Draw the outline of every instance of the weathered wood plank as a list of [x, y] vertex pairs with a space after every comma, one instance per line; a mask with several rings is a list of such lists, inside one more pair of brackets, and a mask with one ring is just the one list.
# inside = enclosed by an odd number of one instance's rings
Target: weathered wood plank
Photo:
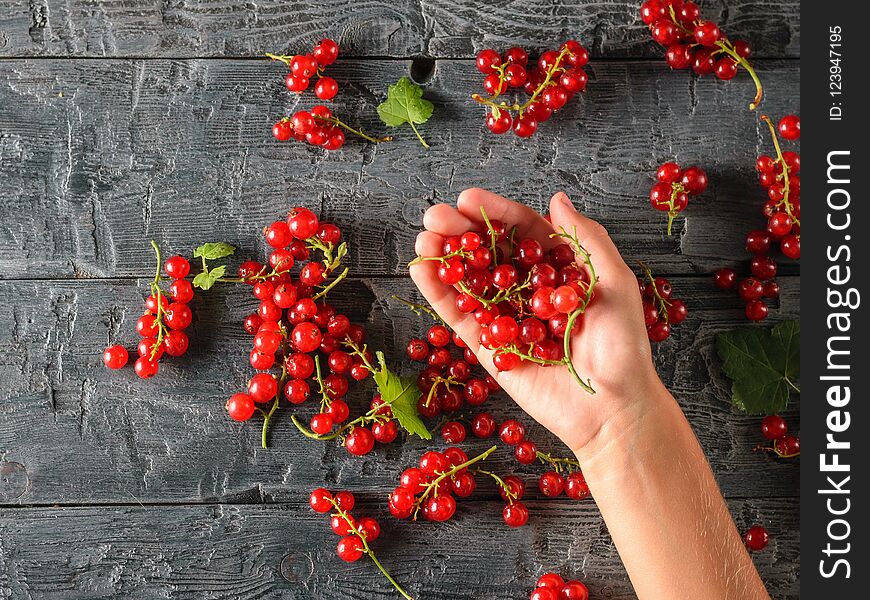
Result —
[[[329, 529], [327, 519], [301, 504], [261, 505], [0, 509], [3, 538], [0, 544], [0, 588], [8, 597], [59, 600], [129, 597], [148, 599], [183, 597], [218, 599], [328, 598], [387, 599], [399, 597], [367, 559], [351, 564], [342, 563], [334, 553], [336, 537]], [[511, 530], [501, 522], [501, 502], [460, 501], [457, 517], [446, 524], [399, 521], [388, 515], [380, 497], [363, 494], [358, 515], [372, 514], [381, 520], [383, 536], [373, 544], [381, 561], [416, 598], [429, 600], [526, 598], [540, 573], [552, 570], [584, 580], [595, 599], [629, 600], [636, 597], [594, 503], [530, 502], [531, 518], [527, 527]], [[740, 530], [761, 521], [772, 535], [769, 548], [752, 556], [773, 598], [784, 599], [799, 598], [799, 524], [797, 499], [730, 501], [729, 506]]]
[[[95, 5], [85, 1], [34, 0], [29, 3], [12, 0], [0, 1], [0, 55], [10, 56], [165, 57], [197, 57], [256, 56], [282, 50], [304, 52], [326, 34], [337, 38], [348, 56], [410, 56], [424, 53], [436, 57], [469, 57], [485, 46], [507, 47], [518, 44], [535, 49], [550, 48], [555, 43], [574, 36], [603, 56], [661, 56], [661, 50], [652, 42], [639, 17], [640, 0], [585, 1], [555, 5], [545, 0], [511, 0], [494, 3], [474, 0], [459, 3], [442, 0], [387, 2], [379, 0], [355, 4], [352, 11], [341, 1], [308, 3], [271, 1], [241, 4], [220, 0], [213, 2], [150, 2], [143, 0]], [[716, 21], [730, 36], [747, 38], [761, 57], [799, 56], [800, 46], [799, 2], [792, 0], [741, 1], [724, 3], [701, 1], [704, 17]]]
[[[9, 282], [0, 284], [0, 303], [13, 309], [0, 314], [0, 380], [5, 381], [0, 397], [0, 455], [9, 477], [0, 486], [0, 504], [291, 500], [315, 480], [383, 493], [395, 486], [400, 471], [415, 462], [427, 444], [417, 440], [380, 447], [366, 459], [353, 458], [335, 443], [312, 442], [300, 436], [289, 421], [290, 408], [282, 410], [273, 428], [271, 450], [259, 449], [259, 421], [241, 425], [229, 421], [222, 408], [227, 396], [243, 388], [252, 373], [247, 358], [251, 342], [238, 324], [257, 304], [245, 288], [215, 289], [195, 303], [195, 322], [191, 329], [192, 349], [185, 357], [164, 362], [156, 378], [142, 382], [131, 369], [111, 373], [101, 365], [100, 354], [109, 341], [136, 344], [135, 324], [146, 288], [132, 280]], [[728, 385], [719, 371], [713, 343], [715, 333], [744, 324], [739, 299], [714, 289], [706, 278], [674, 278], [675, 293], [687, 302], [691, 315], [655, 353], [661, 375], [684, 408], [705, 449], [725, 494], [732, 497], [794, 496], [797, 492], [798, 461], [777, 461], [752, 450], [761, 440], [758, 418], [744, 417], [730, 409]], [[429, 326], [390, 299], [391, 294], [415, 295], [409, 279], [381, 280], [354, 280], [337, 288], [333, 301], [356, 321], [368, 324], [371, 347], [386, 349], [392, 361], [401, 361], [406, 341]], [[795, 317], [799, 311], [798, 278], [783, 278], [783, 298], [776, 318]], [[500, 395], [485, 406], [498, 418], [518, 417], [530, 422], [513, 403]], [[530, 423], [530, 435], [544, 449], [563, 455], [567, 450], [538, 426]], [[367, 407], [371, 386], [355, 386], [349, 398], [355, 415]], [[510, 452], [503, 447], [490, 462], [500, 470], [519, 470]], [[294, 411], [306, 420], [316, 410], [312, 402]], [[469, 442], [468, 452], [484, 450], [492, 440]], [[521, 469], [533, 483], [540, 468]], [[797, 408], [785, 415], [797, 431]]]
[[[453, 201], [462, 188], [484, 186], [542, 209], [553, 192], [564, 189], [587, 213], [605, 223], [628, 259], [644, 259], [660, 272], [695, 273], [743, 260], [742, 233], [763, 223], [759, 212], [764, 196], [753, 171], [755, 152], [769, 149], [768, 133], [746, 106], [754, 90], [746, 76], [727, 83], [669, 70], [661, 61], [592, 63], [589, 91], [545, 125], [532, 140], [492, 136], [482, 126], [484, 111], [467, 97], [480, 86], [480, 75], [468, 61], [440, 61], [425, 94], [436, 102], [435, 116], [422, 128], [433, 148], [425, 152], [408, 132], [396, 131], [399, 141], [374, 147], [350, 140], [344, 150], [330, 154], [303, 144], [277, 144], [268, 133], [272, 122], [296, 108], [314, 104], [308, 95], [301, 101], [282, 87], [283, 66], [261, 61], [46, 61], [6, 61], [0, 77], [0, 144], [0, 278], [144, 276], [152, 269], [146, 241], [152, 237], [171, 250], [188, 250], [202, 241], [217, 238], [249, 247], [254, 233], [293, 204], [304, 204], [337, 221], [350, 235], [356, 275], [403, 273], [424, 211], [432, 202]], [[358, 61], [342, 63], [335, 74], [346, 92], [334, 109], [346, 120], [374, 131], [383, 131], [374, 111], [388, 83], [409, 72], [406, 61]], [[672, 239], [664, 236], [664, 217], [649, 207], [647, 197], [656, 165], [673, 158], [707, 168], [712, 190], [691, 204]], [[798, 64], [773, 61], [760, 64], [768, 95], [764, 110], [775, 116], [797, 110]]]

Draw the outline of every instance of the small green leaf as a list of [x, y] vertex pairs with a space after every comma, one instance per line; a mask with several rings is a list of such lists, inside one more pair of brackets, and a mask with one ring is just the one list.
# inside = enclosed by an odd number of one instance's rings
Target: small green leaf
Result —
[[786, 408], [791, 391], [798, 391], [800, 352], [799, 344], [800, 326], [799, 321], [787, 321], [776, 326], [770, 331], [760, 328], [746, 328], [722, 333], [717, 336], [717, 351], [723, 362], [723, 370], [732, 382], [732, 404], [739, 410], [751, 415], [769, 415], [778, 413]]
[[410, 434], [426, 439], [431, 439], [431, 433], [420, 418], [416, 407], [420, 394], [415, 378], [401, 377], [389, 370], [385, 363], [383, 354], [378, 351], [377, 356], [381, 366], [380, 370], [374, 372], [373, 376], [378, 387], [382, 400], [391, 406], [393, 415], [398, 421], [400, 426]]
[[193, 283], [194, 286], [203, 290], [209, 290], [225, 273], [226, 269], [226, 265], [221, 265], [209, 270], [204, 271], [194, 276]]
[[434, 109], [432, 102], [422, 98], [423, 93], [422, 89], [414, 84], [406, 77], [402, 77], [398, 82], [389, 86], [387, 99], [376, 108], [381, 119], [387, 126], [396, 127], [408, 123], [424, 146], [428, 147], [416, 128], [414, 124], [424, 124], [431, 116]]
[[229, 244], [222, 242], [214, 242], [210, 243], [205, 243], [194, 250], [194, 257], [202, 257], [208, 260], [214, 260], [230, 256], [235, 252], [236, 248]]

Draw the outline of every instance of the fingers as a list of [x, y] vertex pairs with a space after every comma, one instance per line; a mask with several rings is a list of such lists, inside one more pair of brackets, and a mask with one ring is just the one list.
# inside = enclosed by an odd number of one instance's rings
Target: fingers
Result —
[[595, 267], [600, 273], [609, 271], [617, 273], [621, 270], [628, 269], [615, 245], [602, 225], [576, 211], [571, 201], [565, 193], [559, 192], [552, 197], [550, 204], [550, 214], [553, 228], [558, 232], [563, 228], [572, 235], [575, 228], [577, 237], [583, 246], [590, 254]]
[[504, 198], [498, 195], [479, 188], [471, 188], [463, 191], [458, 197], [457, 204], [458, 211], [468, 219], [479, 224], [483, 221], [481, 207], [485, 210], [488, 218], [500, 220], [509, 226], [516, 226], [518, 236], [523, 237], [533, 237], [543, 244], [545, 248], [551, 246], [549, 235], [553, 232], [553, 228], [542, 216], [532, 209], [522, 204]]
[[[461, 235], [467, 231], [472, 230], [476, 228], [476, 224], [462, 214], [455, 208], [446, 204], [438, 204], [429, 208], [424, 215], [423, 224], [426, 229], [446, 237], [447, 236]], [[441, 248], [439, 247], [436, 251], [440, 254]]]
[[[479, 351], [478, 326], [472, 314], [461, 313], [456, 307], [455, 300], [457, 293], [455, 289], [441, 282], [437, 275], [438, 261], [422, 261], [411, 266], [409, 270], [412, 280], [431, 306], [452, 329], [456, 332], [476, 355]], [[440, 256], [444, 237], [430, 231], [423, 231], [417, 237], [415, 248], [418, 256]]]

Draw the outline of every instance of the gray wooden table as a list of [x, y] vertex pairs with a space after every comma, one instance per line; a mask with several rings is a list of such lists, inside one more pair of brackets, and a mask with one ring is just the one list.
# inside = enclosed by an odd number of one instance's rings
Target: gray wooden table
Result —
[[[419, 441], [389, 445], [360, 460], [333, 445], [305, 441], [284, 417], [276, 422], [270, 450], [258, 448], [258, 427], [229, 423], [221, 406], [250, 374], [240, 320], [254, 305], [246, 290], [216, 289], [196, 301], [191, 353], [163, 365], [158, 378], [140, 382], [130, 370], [110, 374], [99, 360], [108, 341], [135, 342], [134, 324], [153, 266], [149, 238], [167, 250], [188, 253], [203, 240], [226, 240], [256, 258], [265, 252], [258, 230], [295, 203], [309, 206], [341, 225], [353, 246], [352, 279], [335, 298], [399, 362], [404, 341], [424, 326], [389, 299], [392, 294], [415, 295], [404, 270], [425, 208], [475, 184], [541, 208], [552, 193], [564, 189], [584, 211], [606, 224], [628, 260], [642, 259], [670, 278], [691, 314], [655, 352], [660, 373], [685, 410], [711, 461], [739, 528], [765, 523], [773, 541], [754, 559], [775, 598], [798, 597], [798, 462], [773, 460], [751, 450], [759, 440], [758, 421], [733, 412], [712, 345], [715, 333], [744, 324], [740, 301], [711, 287], [710, 273], [721, 265], [746, 265], [741, 235], [759, 224], [763, 193], [754, 180], [753, 158], [770, 140], [746, 106], [754, 91], [745, 73], [728, 83], [669, 70], [638, 19], [638, 2], [622, 0], [554, 4], [545, 0], [386, 2], [197, 2], [0, 0], [0, 517], [0, 597], [17, 599], [168, 598], [394, 598], [392, 590], [371, 564], [340, 565], [326, 521], [306, 508], [307, 492], [316, 485], [352, 489], [385, 527], [376, 549], [397, 578], [420, 598], [526, 598], [537, 574], [550, 569], [583, 578], [596, 598], [632, 599], [631, 587], [594, 502], [548, 501], [531, 492], [531, 525], [515, 531], [502, 526], [496, 490], [484, 486], [447, 525], [399, 522], [385, 514], [384, 495], [422, 451]], [[379, 131], [375, 110], [389, 83], [412, 71], [437, 107], [423, 130], [433, 147], [426, 152], [410, 138], [376, 147], [350, 140], [344, 150], [330, 154], [299, 144], [278, 144], [268, 135], [272, 121], [292, 111], [298, 100], [282, 87], [283, 66], [259, 58], [264, 52], [305, 50], [326, 33], [340, 40], [343, 56], [332, 72], [343, 88], [336, 106], [351, 121]], [[482, 128], [483, 110], [467, 98], [482, 83], [471, 59], [483, 46], [549, 48], [572, 36], [592, 49], [589, 90], [527, 141], [491, 135]], [[800, 30], [798, 0], [729, 0], [701, 5], [731, 36], [750, 39], [767, 93], [763, 110], [777, 116], [798, 110]], [[691, 205], [670, 239], [646, 198], [654, 168], [669, 158], [706, 168], [711, 190]], [[783, 294], [770, 321], [799, 316], [798, 266], [783, 265]], [[504, 397], [490, 404], [498, 417], [519, 415]], [[545, 432], [532, 428], [544, 449], [565, 452]], [[500, 453], [493, 464], [515, 469], [514, 460]], [[359, 408], [368, 392], [359, 390], [352, 403]], [[796, 409], [785, 415], [796, 428]]]

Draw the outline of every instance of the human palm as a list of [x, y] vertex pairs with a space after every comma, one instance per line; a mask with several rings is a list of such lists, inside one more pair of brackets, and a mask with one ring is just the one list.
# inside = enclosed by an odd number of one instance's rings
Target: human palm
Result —
[[426, 230], [417, 237], [416, 251], [419, 256], [440, 256], [444, 237], [480, 228], [482, 206], [489, 217], [518, 227], [518, 238], [532, 237], [548, 248], [560, 242], [549, 235], [563, 229], [577, 237], [589, 253], [598, 278], [593, 302], [577, 324], [571, 339], [572, 362], [578, 374], [596, 390], [595, 395], [584, 391], [566, 368], [561, 366], [545, 367], [526, 362], [511, 371], [499, 372], [492, 363], [493, 352], [478, 343], [479, 326], [471, 315], [458, 311], [455, 306], [456, 291], [438, 280], [436, 262], [422, 261], [411, 266], [411, 278], [432, 306], [469, 346], [485, 369], [494, 376], [505, 391], [532, 417], [556, 435], [575, 452], [585, 447], [614, 416], [627, 409], [642, 396], [656, 378], [642, 315], [642, 304], [635, 276], [622, 259], [603, 227], [576, 212], [564, 193], [555, 194], [550, 203], [551, 224], [530, 208], [480, 189], [469, 189], [460, 194], [456, 208], [442, 204], [429, 208], [424, 219]]

